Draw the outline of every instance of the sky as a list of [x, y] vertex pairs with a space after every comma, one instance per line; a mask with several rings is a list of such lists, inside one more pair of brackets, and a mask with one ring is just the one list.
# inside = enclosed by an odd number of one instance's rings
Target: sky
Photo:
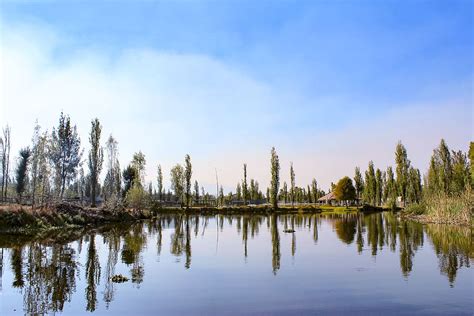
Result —
[[208, 190], [215, 191], [216, 172], [226, 192], [233, 190], [242, 177], [242, 163], [248, 163], [248, 177], [257, 179], [262, 189], [269, 184], [271, 147], [275, 146], [280, 158], [282, 183], [289, 180], [289, 166], [293, 161], [297, 185], [306, 186], [314, 177], [324, 190], [343, 176], [353, 176], [355, 165], [364, 170], [371, 159], [380, 170], [394, 164], [394, 150], [398, 141], [402, 141], [414, 166], [425, 172], [433, 150], [443, 137], [452, 149], [467, 151], [469, 141], [474, 139], [473, 119], [474, 5], [473, 1], [276, 1], [18, 1], [0, 0], [0, 126], [12, 126], [12, 154], [30, 144], [35, 120], [49, 132], [57, 124], [60, 112], [64, 111], [77, 126], [86, 154], [89, 148], [88, 135], [92, 119], [98, 117], [103, 126], [103, 141], [111, 134], [119, 141], [120, 163], [126, 167], [135, 152], [141, 150], [147, 158], [146, 179], [155, 183], [157, 166], [161, 163], [168, 188], [169, 170], [175, 163], [183, 163], [185, 154], [190, 154], [193, 165], [193, 177]]

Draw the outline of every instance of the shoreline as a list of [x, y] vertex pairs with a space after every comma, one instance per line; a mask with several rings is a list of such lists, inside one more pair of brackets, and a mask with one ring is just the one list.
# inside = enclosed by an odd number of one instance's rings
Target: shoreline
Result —
[[[110, 225], [124, 224], [128, 225], [141, 220], [154, 219], [156, 216], [170, 214], [211, 216], [222, 215], [259, 215], [263, 216], [295, 214], [332, 214], [369, 213], [390, 211], [386, 208], [374, 207], [366, 205], [356, 207], [307, 205], [283, 206], [275, 210], [268, 205], [252, 206], [202, 207], [192, 207], [188, 208], [152, 206], [148, 209], [135, 210], [118, 207], [114, 209], [85, 207], [69, 203], [60, 203], [43, 210], [39, 209], [33, 209], [19, 205], [0, 205], [0, 234], [33, 235], [59, 230], [85, 230]], [[429, 221], [400, 213], [400, 219], [407, 219], [429, 223]], [[460, 224], [448, 222], [444, 224]]]

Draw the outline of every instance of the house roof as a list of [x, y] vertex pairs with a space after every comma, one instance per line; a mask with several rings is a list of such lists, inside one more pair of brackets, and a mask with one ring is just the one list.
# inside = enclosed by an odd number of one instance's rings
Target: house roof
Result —
[[322, 197], [317, 200], [319, 201], [323, 201], [334, 200], [335, 198], [335, 196], [333, 192], [331, 192]]

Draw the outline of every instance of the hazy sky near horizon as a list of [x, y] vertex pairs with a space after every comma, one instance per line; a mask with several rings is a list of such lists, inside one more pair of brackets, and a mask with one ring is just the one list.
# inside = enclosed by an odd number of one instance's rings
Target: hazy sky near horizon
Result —
[[352, 176], [355, 165], [365, 169], [370, 159], [381, 169], [394, 164], [394, 148], [399, 139], [405, 144], [412, 163], [425, 172], [433, 149], [443, 136], [451, 148], [467, 151], [468, 142], [473, 139], [473, 71], [474, 5], [472, 1], [267, 1], [63, 1], [1, 1], [0, 5], [0, 126], [12, 126], [12, 151], [15, 158], [20, 147], [29, 146], [35, 120], [44, 128], [50, 130], [56, 125], [61, 111], [66, 112], [77, 126], [87, 153], [90, 120], [98, 116], [103, 125], [103, 140], [111, 133], [119, 142], [121, 166], [126, 166], [135, 151], [141, 150], [147, 159], [147, 179], [155, 182], [157, 164], [162, 163], [166, 181], [172, 164], [183, 162], [185, 153], [191, 154], [194, 170], [193, 176], [209, 190], [215, 191], [215, 169], [226, 191], [233, 189], [242, 176], [242, 163], [247, 162], [249, 177], [258, 179], [263, 189], [268, 183], [270, 150], [275, 145], [282, 164], [281, 182], [288, 181], [290, 161], [294, 163], [298, 185], [307, 185], [314, 176], [324, 189], [344, 175]]

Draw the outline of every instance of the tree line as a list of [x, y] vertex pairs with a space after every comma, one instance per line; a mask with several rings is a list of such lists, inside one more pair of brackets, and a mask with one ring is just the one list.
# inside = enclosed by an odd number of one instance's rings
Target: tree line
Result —
[[392, 208], [418, 204], [425, 202], [435, 196], [446, 198], [456, 198], [463, 194], [470, 194], [474, 186], [474, 173], [473, 169], [474, 155], [474, 142], [470, 143], [469, 155], [461, 151], [450, 150], [443, 138], [438, 147], [433, 150], [428, 172], [423, 176], [418, 168], [414, 167], [408, 157], [406, 148], [400, 141], [395, 148], [395, 168], [389, 166], [383, 171], [375, 167], [373, 161], [369, 161], [368, 166], [363, 175], [359, 167], [355, 167], [354, 182], [348, 177], [342, 178], [334, 188], [336, 198], [343, 201], [352, 200], [357, 200], [363, 203], [375, 206], [384, 206]]
[[[223, 187], [217, 183], [216, 194], [209, 194], [196, 180], [192, 181], [193, 170], [190, 155], [185, 155], [183, 163], [178, 163], [170, 169], [170, 189], [165, 190], [162, 167], [158, 163], [156, 185], [145, 183], [146, 157], [141, 151], [136, 152], [127, 166], [122, 171], [118, 158], [118, 142], [111, 134], [102, 146], [102, 125], [97, 118], [91, 121], [89, 136], [90, 149], [85, 158], [77, 128], [68, 115], [61, 113], [57, 125], [50, 132], [42, 130], [36, 121], [30, 146], [20, 149], [13, 178], [10, 171], [11, 127], [5, 127], [0, 138], [1, 198], [4, 202], [13, 197], [20, 204], [27, 195], [33, 207], [47, 205], [52, 202], [66, 200], [88, 201], [94, 208], [98, 198], [110, 205], [124, 204], [133, 208], [143, 208], [147, 202], [176, 203], [183, 207], [195, 205], [241, 205], [268, 203], [275, 209], [279, 204], [316, 203], [326, 192], [320, 189], [315, 178], [309, 185], [300, 187], [296, 185], [294, 168], [291, 162], [289, 167], [290, 175], [289, 184], [285, 181], [280, 185], [280, 164], [278, 154], [273, 146], [270, 153], [270, 186], [262, 191], [257, 180], [248, 178], [247, 163], [243, 163], [242, 178], [237, 184], [235, 191], [224, 195]], [[378, 169], [371, 160], [364, 173], [356, 166], [353, 179], [344, 177], [330, 187], [335, 199], [343, 203], [354, 202], [378, 206], [396, 207], [421, 202], [426, 196], [435, 194], [456, 195], [474, 186], [473, 163], [474, 147], [472, 142], [469, 157], [461, 151], [451, 151], [442, 139], [440, 144], [434, 151], [427, 174], [422, 176], [420, 170], [414, 167], [408, 157], [406, 148], [400, 141], [395, 148], [395, 167], [390, 166], [385, 170]], [[100, 175], [105, 167], [105, 180], [100, 184]], [[88, 172], [83, 171], [85, 164]]]

